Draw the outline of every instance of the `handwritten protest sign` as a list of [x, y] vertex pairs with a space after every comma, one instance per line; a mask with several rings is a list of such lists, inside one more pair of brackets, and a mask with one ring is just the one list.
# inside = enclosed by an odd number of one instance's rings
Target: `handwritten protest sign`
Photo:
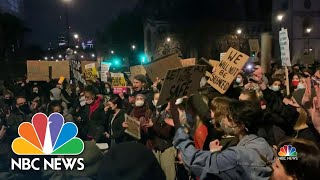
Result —
[[101, 62], [101, 73], [100, 71], [101, 77], [101, 81], [103, 82], [107, 82], [108, 80], [108, 75], [110, 67], [110, 64], [106, 62]]
[[98, 74], [97, 70], [95, 66], [95, 63], [92, 63], [85, 65], [85, 76], [86, 80], [95, 80], [99, 77]]
[[139, 140], [140, 139], [141, 139], [140, 127], [140, 123], [137, 118], [132, 117], [127, 115], [125, 115], [125, 121], [128, 125], [128, 128], [126, 128], [125, 133], [126, 133], [135, 138]]
[[251, 53], [252, 52], [256, 52], [256, 53], [260, 51], [259, 39], [249, 39], [249, 44]]
[[123, 93], [127, 93], [126, 81], [123, 74], [121, 73], [111, 73], [112, 84], [113, 88], [113, 93], [116, 94]]
[[130, 78], [132, 82], [134, 77], [135, 76], [139, 74], [146, 75], [146, 71], [144, 67], [141, 65], [136, 65], [138, 66], [134, 66], [130, 67], [130, 71], [131, 75], [130, 75], [131, 77]]
[[291, 66], [290, 55], [289, 45], [289, 41], [287, 29], [282, 28], [280, 32], [279, 33], [279, 42], [281, 54], [282, 66]]
[[216, 70], [214, 74], [210, 76], [207, 82], [208, 83], [222, 94], [224, 94], [228, 89], [240, 71], [246, 63], [250, 57], [245, 54], [230, 47], [226, 54], [220, 62], [218, 66], [217, 65]]
[[149, 64], [144, 65], [146, 71], [148, 75], [153, 82], [157, 80], [157, 78], [161, 79], [165, 78], [167, 69], [171, 69], [183, 67], [180, 61], [181, 58], [178, 57], [178, 54], [174, 54], [154, 61]]
[[190, 58], [188, 59], [184, 59], [180, 60], [181, 63], [183, 67], [194, 66], [195, 64], [196, 59], [194, 58]]
[[213, 66], [215, 67], [219, 65], [220, 62], [215, 60], [209, 60], [209, 63]]
[[200, 81], [204, 74], [205, 69], [206, 71], [206, 66], [195, 65], [195, 66], [184, 67], [182, 68], [172, 69], [168, 71], [166, 76], [164, 82], [157, 105], [157, 106], [162, 105], [175, 98], [179, 98], [184, 96], [188, 96], [198, 91], [198, 90], [200, 86]]

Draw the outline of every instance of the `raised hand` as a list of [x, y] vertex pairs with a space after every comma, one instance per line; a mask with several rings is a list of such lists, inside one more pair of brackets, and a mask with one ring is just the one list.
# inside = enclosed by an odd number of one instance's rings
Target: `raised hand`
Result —
[[311, 102], [311, 81], [310, 77], [309, 77], [305, 79], [305, 83], [306, 87], [304, 95], [302, 99], [302, 105], [304, 106]]

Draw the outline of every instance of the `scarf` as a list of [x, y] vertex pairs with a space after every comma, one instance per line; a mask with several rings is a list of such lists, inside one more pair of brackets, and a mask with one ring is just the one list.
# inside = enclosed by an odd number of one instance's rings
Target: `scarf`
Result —
[[99, 96], [98, 96], [96, 100], [95, 100], [93, 104], [89, 105], [89, 119], [91, 119], [91, 117], [93, 113], [93, 112], [97, 110], [100, 104], [102, 98]]

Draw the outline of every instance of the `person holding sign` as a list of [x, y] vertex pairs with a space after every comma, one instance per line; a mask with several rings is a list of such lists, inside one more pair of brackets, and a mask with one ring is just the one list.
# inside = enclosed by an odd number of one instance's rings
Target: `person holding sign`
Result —
[[[146, 100], [146, 96], [142, 94], [138, 94], [135, 98], [135, 104], [132, 111], [130, 115], [132, 117], [137, 118], [140, 123], [141, 134], [141, 138], [139, 141], [143, 144], [147, 144], [147, 140], [148, 128], [153, 126], [153, 124], [151, 120], [152, 112], [148, 103]], [[124, 129], [128, 127], [128, 125], [125, 121], [123, 124]]]

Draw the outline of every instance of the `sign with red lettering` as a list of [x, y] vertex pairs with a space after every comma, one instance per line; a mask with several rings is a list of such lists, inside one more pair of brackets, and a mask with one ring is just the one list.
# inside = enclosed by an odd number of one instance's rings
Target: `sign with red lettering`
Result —
[[171, 100], [177, 98], [183, 97], [184, 96], [188, 96], [196, 92], [197, 92], [200, 87], [200, 81], [203, 76], [206, 69], [206, 66], [194, 65], [196, 66], [190, 66], [182, 68], [174, 69], [169, 70], [166, 75], [163, 86], [161, 90], [160, 96], [158, 101], [157, 106], [165, 104]]
[[222, 94], [224, 94], [228, 89], [236, 77], [248, 60], [249, 56], [235, 49], [230, 47], [229, 49], [216, 68], [215, 73], [210, 76], [208, 81], [206, 82], [209, 84], [218, 91]]

